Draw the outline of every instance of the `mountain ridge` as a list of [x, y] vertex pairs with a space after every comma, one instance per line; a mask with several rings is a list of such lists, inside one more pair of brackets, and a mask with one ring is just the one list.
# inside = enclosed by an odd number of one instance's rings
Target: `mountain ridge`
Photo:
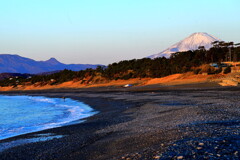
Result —
[[33, 74], [37, 74], [47, 72], [57, 71], [67, 69], [75, 71], [83, 70], [88, 68], [92, 68], [94, 69], [99, 65], [85, 64], [65, 64], [58, 61], [57, 59], [53, 58], [53, 57], [45, 61], [38, 61], [15, 54], [0, 54], [0, 73], [20, 73], [25, 74], [23, 73]]

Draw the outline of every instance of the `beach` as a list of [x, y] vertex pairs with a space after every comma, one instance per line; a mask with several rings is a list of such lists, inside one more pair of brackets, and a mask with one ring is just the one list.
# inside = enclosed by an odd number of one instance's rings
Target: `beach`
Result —
[[0, 142], [6, 144], [16, 142], [23, 139], [30, 139], [39, 135], [61, 135], [61, 138], [54, 138], [50, 140], [31, 143], [27, 143], [4, 150], [0, 153], [1, 159], [6, 160], [41, 160], [47, 160], [51, 159], [60, 160], [85, 160], [127, 159], [125, 160], [138, 159], [202, 159], [206, 158], [219, 159], [239, 159], [240, 138], [239, 134], [240, 120], [239, 122], [240, 112], [239, 98], [240, 92], [240, 87], [220, 87], [216, 84], [210, 83], [203, 83], [201, 84], [196, 84], [172, 86], [161, 86], [157, 85], [127, 88], [102, 87], [97, 88], [77, 89], [58, 89], [27, 91], [16, 91], [2, 92], [2, 94], [13, 95], [24, 95], [54, 97], [63, 97], [70, 98], [81, 101], [90, 106], [99, 113], [88, 118], [82, 123], [77, 123], [70, 125], [46, 130], [35, 133], [26, 134], [4, 140]]

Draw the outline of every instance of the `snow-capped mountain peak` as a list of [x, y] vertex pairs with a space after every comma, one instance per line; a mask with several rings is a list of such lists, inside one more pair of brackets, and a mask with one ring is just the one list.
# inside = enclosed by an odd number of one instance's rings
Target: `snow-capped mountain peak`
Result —
[[194, 33], [188, 37], [181, 41], [173, 45], [167, 49], [157, 54], [152, 55], [148, 57], [153, 59], [159, 57], [164, 57], [168, 58], [170, 57], [172, 53], [181, 52], [192, 50], [194, 50], [198, 49], [199, 46], [203, 46], [207, 49], [211, 48], [212, 46], [212, 42], [217, 41], [221, 41], [221, 40], [207, 33], [201, 32], [196, 32], [198, 33]]

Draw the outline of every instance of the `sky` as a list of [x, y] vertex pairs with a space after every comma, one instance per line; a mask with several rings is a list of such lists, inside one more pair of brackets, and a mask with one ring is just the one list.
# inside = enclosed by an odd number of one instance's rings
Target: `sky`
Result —
[[138, 59], [154, 54], [158, 53], [195, 32], [206, 32], [225, 41], [240, 42], [240, 15], [240, 0], [0, 0], [0, 54], [16, 54], [36, 60], [46, 60], [53, 57], [63, 63], [90, 64], [103, 64], [105, 65], [123, 60]]

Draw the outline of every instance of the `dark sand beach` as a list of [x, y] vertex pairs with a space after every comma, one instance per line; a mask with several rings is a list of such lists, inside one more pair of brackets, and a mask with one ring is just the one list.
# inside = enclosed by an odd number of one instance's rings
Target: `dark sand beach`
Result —
[[10, 144], [26, 139], [30, 139], [39, 135], [61, 135], [64, 137], [58, 138], [54, 138], [50, 140], [24, 144], [3, 150], [0, 154], [0, 160], [89, 160], [124, 159], [130, 160], [133, 159], [144, 159], [148, 160], [153, 159], [239, 159], [240, 153], [240, 138], [239, 134], [240, 122], [240, 87], [219, 87], [218, 85], [208, 83], [206, 84], [198, 84], [175, 86], [161, 86], [155, 85], [146, 87], [126, 88], [128, 89], [106, 87], [102, 88], [78, 89], [63, 89], [34, 91], [2, 92], [2, 94], [15, 95], [25, 95], [55, 97], [65, 97], [75, 99], [83, 102], [89, 105], [100, 113], [86, 119], [85, 122], [42, 131], [19, 136], [0, 141], [0, 144]]

